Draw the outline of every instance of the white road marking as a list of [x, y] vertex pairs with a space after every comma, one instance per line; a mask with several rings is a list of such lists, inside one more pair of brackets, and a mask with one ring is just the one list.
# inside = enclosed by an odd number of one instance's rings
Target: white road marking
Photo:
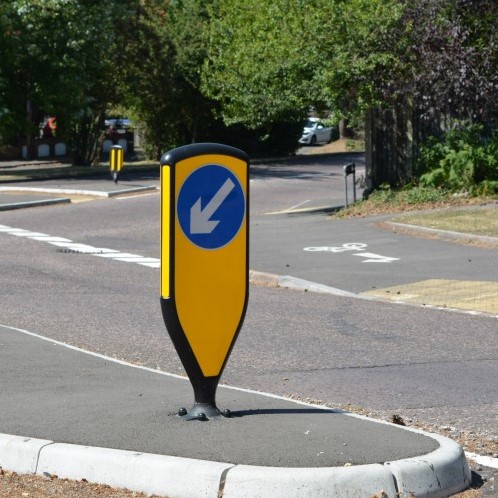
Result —
[[160, 268], [160, 260], [157, 258], [145, 257], [140, 255], [122, 252], [113, 249], [96, 247], [90, 245], [74, 242], [67, 238], [52, 236], [38, 232], [0, 225], [0, 233], [4, 233], [43, 242], [72, 251], [98, 257], [109, 258], [118, 261], [133, 263], [154, 268]]
[[286, 209], [289, 210], [296, 209], [312, 201], [308, 200], [305, 200], [305, 201], [299, 203], [288, 208]]
[[470, 452], [465, 452], [466, 456], [470, 459], [474, 460], [477, 464], [496, 469], [498, 469], [498, 458], [494, 457], [478, 455], [478, 454]]
[[[363, 251], [367, 248], [367, 244], [355, 242], [351, 243], [345, 243], [341, 246], [328, 246], [306, 247], [302, 250], [309, 252], [324, 252], [341, 253], [347, 251]], [[358, 252], [352, 256], [358, 256], [366, 258], [363, 263], [373, 262], [374, 263], [390, 263], [394, 261], [398, 261], [400, 258], [379, 255], [374, 253], [366, 252]]]
[[353, 256], [358, 256], [362, 257], [369, 258], [364, 260], [363, 263], [371, 262], [378, 263], [392, 263], [390, 262], [399, 260], [399, 258], [389, 257], [367, 252], [363, 253], [353, 254]]
[[18, 236], [33, 237], [37, 236], [40, 237], [50, 237], [46, 234], [45, 234], [38, 232], [22, 231], [18, 231], [14, 233], [14, 234]]
[[158, 260], [157, 262], [153, 262], [149, 263], [144, 262], [138, 263], [141, 264], [143, 266], [147, 266], [153, 268], [160, 268], [160, 261]]
[[71, 242], [69, 239], [60, 237], [53, 237], [46, 235], [40, 235], [38, 236], [32, 236], [28, 237], [34, 239], [32, 240], [37, 240], [51, 243], [58, 242]]
[[329, 252], [338, 253], [348, 251], [363, 251], [367, 246], [367, 244], [355, 242], [350, 243], [346, 243], [341, 246], [325, 246], [311, 247], [307, 247], [302, 250], [312, 252]]

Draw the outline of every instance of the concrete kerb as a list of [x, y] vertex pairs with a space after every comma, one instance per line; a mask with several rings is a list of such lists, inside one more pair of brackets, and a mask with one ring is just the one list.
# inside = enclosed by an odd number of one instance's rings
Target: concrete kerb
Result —
[[385, 221], [386, 224], [394, 227], [398, 227], [417, 232], [437, 235], [441, 237], [457, 240], [471, 240], [485, 242], [489, 243], [498, 244], [498, 237], [484, 236], [464, 233], [446, 230], [432, 228], [391, 221]]
[[43, 447], [54, 443], [49, 440], [35, 439], [5, 434], [0, 434], [0, 468], [7, 469], [20, 474], [35, 474], [37, 471], [39, 455]]
[[397, 488], [401, 496], [408, 495], [412, 493], [416, 496], [432, 497], [447, 496], [457, 493], [469, 487], [472, 479], [470, 469], [467, 463], [463, 449], [455, 443], [453, 445], [445, 444], [429, 455], [386, 463], [395, 479], [397, 484]]
[[225, 480], [223, 498], [251, 498], [255, 497], [288, 498], [296, 498], [304, 496], [343, 497], [355, 497], [362, 498], [381, 495], [391, 498], [398, 496], [395, 481], [392, 475], [386, 467], [380, 464], [366, 465], [336, 468], [296, 468], [292, 469], [237, 466], [229, 470]]
[[308, 292], [312, 292], [323, 293], [346, 297], [351, 297], [368, 300], [377, 300], [375, 297], [357, 294], [322, 284], [321, 284], [291, 276], [281, 276], [274, 274], [252, 270], [249, 271], [249, 280], [251, 284], [270, 287], [278, 287], [303, 291]]
[[71, 198], [54, 198], [52, 199], [47, 199], [37, 200], [18, 202], [6, 204], [0, 204], [0, 211], [12, 210], [25, 208], [32, 207], [44, 206], [60, 204], [64, 204], [71, 203]]
[[[144, 493], [173, 496], [180, 498], [203, 497], [214, 498], [275, 497], [296, 498], [307, 495], [341, 498], [362, 498], [384, 492], [385, 498], [402, 498], [414, 493], [418, 497], [434, 498], [447, 496], [465, 489], [471, 484], [471, 473], [461, 447], [448, 438], [413, 429], [405, 428], [437, 440], [441, 446], [432, 453], [418, 457], [379, 464], [326, 468], [284, 468], [241, 465], [102, 448], [74, 445], [10, 435], [0, 434], [0, 467], [22, 474], [53, 475], [63, 478], [92, 482]], [[346, 416], [365, 418], [354, 414]], [[367, 419], [379, 423], [386, 422]]]
[[233, 466], [231, 464], [205, 461], [184, 458], [91, 447], [85, 447], [68, 444], [55, 444], [42, 448], [36, 474], [45, 475], [54, 475], [75, 480], [85, 479], [91, 482], [152, 494], [180, 497], [217, 497], [221, 479], [225, 472]]

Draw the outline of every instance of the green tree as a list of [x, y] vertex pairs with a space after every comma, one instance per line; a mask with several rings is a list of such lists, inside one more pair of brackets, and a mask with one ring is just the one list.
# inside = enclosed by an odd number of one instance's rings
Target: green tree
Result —
[[196, 142], [198, 138], [208, 134], [213, 121], [214, 102], [201, 92], [201, 72], [207, 53], [208, 30], [210, 22], [208, 11], [210, 3], [203, 0], [177, 0], [170, 4], [167, 15], [168, 23], [168, 35], [174, 50], [174, 64], [181, 78], [182, 106], [182, 114], [183, 124], [188, 131], [190, 141]]
[[227, 124], [242, 123], [255, 129], [269, 127], [274, 123], [303, 119], [310, 103], [316, 103], [321, 96], [315, 94], [310, 84], [313, 78], [313, 53], [316, 49], [316, 43], [312, 42], [313, 34], [307, 27], [309, 18], [316, 14], [313, 4], [306, 8], [305, 1], [293, 1], [230, 0], [213, 2], [210, 9], [211, 17], [208, 58], [203, 69], [203, 92], [221, 103], [223, 118]]
[[143, 132], [149, 155], [157, 158], [167, 149], [177, 145], [181, 140], [181, 98], [178, 72], [173, 62], [174, 48], [168, 35], [167, 22], [167, 4], [158, 0], [144, 0], [137, 10], [133, 23], [133, 36], [130, 44], [125, 47], [122, 86], [124, 98], [134, 116], [144, 127]]
[[214, 110], [216, 103], [202, 93], [200, 87], [200, 74], [206, 54], [207, 30], [210, 20], [207, 10], [209, 3], [198, 0], [178, 0], [169, 3], [159, 0], [147, 0], [142, 2], [134, 23], [134, 41], [127, 46], [123, 86], [126, 101], [142, 125], [149, 154], [154, 157], [159, 157], [168, 149], [188, 143], [211, 138], [216, 128]]
[[[496, 3], [490, 0], [417, 0], [403, 3], [402, 15], [392, 29], [391, 42], [387, 45], [393, 57], [393, 64], [374, 81], [382, 105], [370, 113], [369, 126], [372, 145], [367, 156], [367, 165], [374, 187], [386, 182], [392, 185], [400, 185], [418, 178], [424, 171], [416, 168], [421, 147], [430, 135], [440, 136], [455, 126], [472, 130], [475, 123], [484, 124], [483, 133], [489, 137], [498, 117], [498, 105], [496, 99], [498, 84], [498, 11]], [[460, 154], [457, 161], [460, 165], [472, 155]], [[431, 166], [424, 160], [425, 171]]]
[[115, 0], [104, 3], [94, 0], [15, 0], [3, 6], [1, 12], [4, 29], [1, 43], [5, 49], [0, 71], [0, 81], [4, 105], [3, 122], [12, 125], [11, 133], [22, 136], [33, 137], [41, 114], [52, 114], [58, 116], [58, 128], [68, 142], [75, 163], [89, 164], [97, 153], [97, 141], [107, 105], [115, 100], [119, 65], [119, 51], [117, 26], [133, 12], [135, 1], [122, 2]]
[[[319, 109], [340, 110], [346, 115], [371, 104], [376, 97], [374, 81], [378, 72], [390, 65], [392, 56], [385, 48], [390, 26], [400, 17], [399, 2], [374, 0], [224, 0], [213, 2], [209, 46], [209, 56], [203, 71], [203, 91], [221, 103], [223, 117], [227, 123], [244, 123], [254, 128], [265, 127], [270, 130], [274, 123], [299, 122], [312, 106]], [[300, 129], [299, 124], [294, 130], [296, 142]]]
[[396, 63], [378, 84], [385, 101], [396, 101], [401, 96], [409, 95], [423, 113], [431, 118], [439, 114], [477, 121], [488, 121], [494, 117], [498, 108], [495, 96], [498, 85], [498, 6], [493, 0], [418, 0], [405, 2], [403, 13], [394, 29], [395, 37], [389, 49], [395, 57]]

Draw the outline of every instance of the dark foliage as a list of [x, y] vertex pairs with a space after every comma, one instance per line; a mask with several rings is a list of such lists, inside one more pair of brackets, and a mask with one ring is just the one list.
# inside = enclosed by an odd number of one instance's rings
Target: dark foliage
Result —
[[488, 122], [496, 119], [498, 108], [496, 96], [498, 89], [498, 6], [495, 0], [419, 0], [408, 2], [398, 28], [399, 67], [395, 68], [395, 78], [387, 78], [382, 86], [383, 95], [387, 98], [396, 100], [402, 97], [411, 96], [422, 116], [431, 119], [442, 115], [479, 122]]

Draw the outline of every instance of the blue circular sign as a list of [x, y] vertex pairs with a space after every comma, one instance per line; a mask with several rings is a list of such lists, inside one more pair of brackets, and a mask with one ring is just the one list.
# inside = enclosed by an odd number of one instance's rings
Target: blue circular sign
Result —
[[237, 234], [244, 220], [246, 205], [244, 191], [238, 179], [232, 171], [222, 165], [210, 164], [194, 170], [186, 179], [180, 189], [177, 200], [177, 216], [182, 231], [191, 242], [204, 249], [218, 249], [228, 244]]

